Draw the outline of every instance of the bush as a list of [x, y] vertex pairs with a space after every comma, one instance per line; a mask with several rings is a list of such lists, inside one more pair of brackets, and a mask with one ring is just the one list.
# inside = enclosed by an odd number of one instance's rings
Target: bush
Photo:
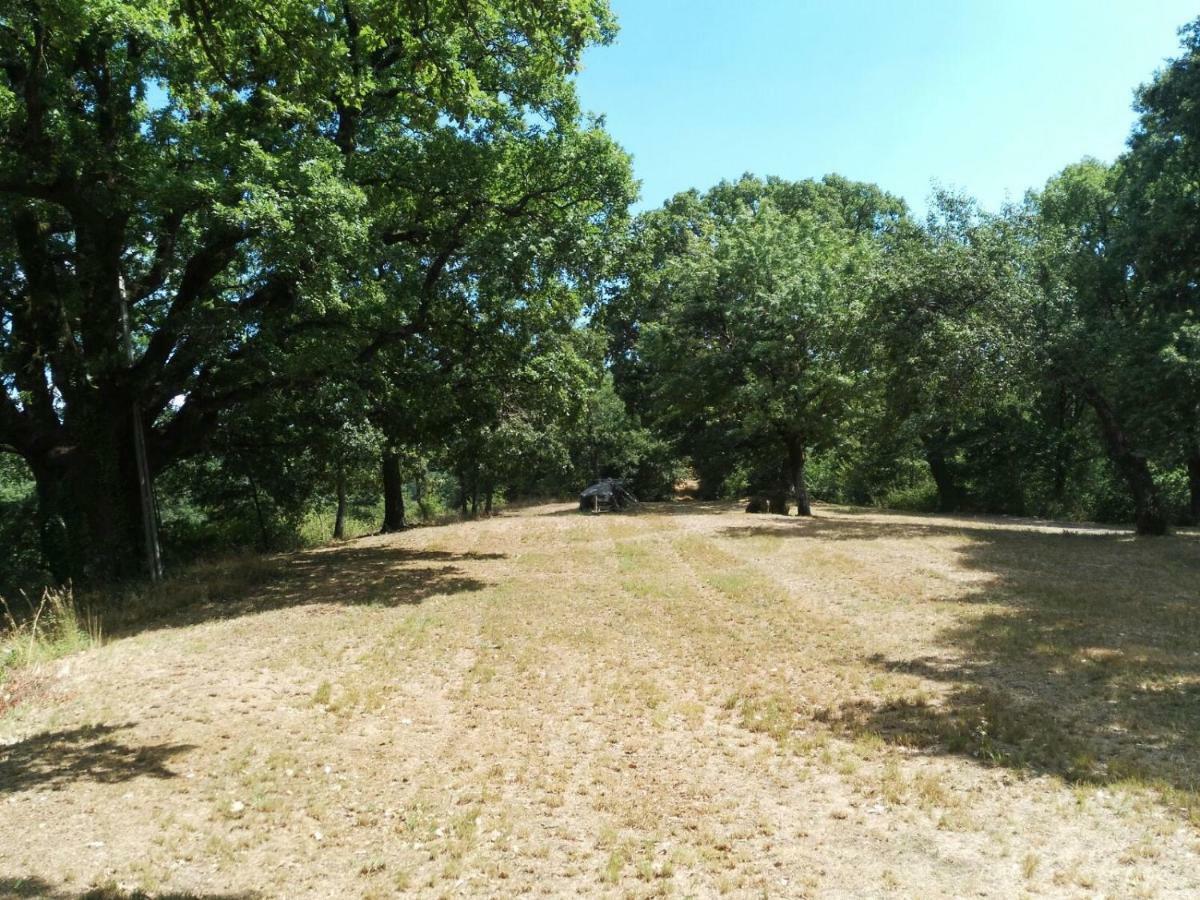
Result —
[[22, 590], [32, 592], [51, 581], [51, 576], [42, 559], [38, 532], [36, 526], [36, 498], [34, 481], [23, 461], [13, 455], [0, 454], [0, 595], [17, 596]]

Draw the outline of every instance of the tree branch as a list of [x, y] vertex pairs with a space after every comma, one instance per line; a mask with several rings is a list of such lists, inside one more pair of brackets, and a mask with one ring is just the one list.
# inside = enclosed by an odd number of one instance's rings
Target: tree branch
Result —
[[244, 231], [234, 230], [217, 234], [193, 255], [185, 267], [178, 289], [166, 316], [154, 333], [146, 350], [133, 368], [134, 381], [144, 383], [161, 380], [153, 377], [158, 374], [177, 345], [191, 310], [197, 300], [211, 283], [232, 261], [237, 245], [245, 236]]

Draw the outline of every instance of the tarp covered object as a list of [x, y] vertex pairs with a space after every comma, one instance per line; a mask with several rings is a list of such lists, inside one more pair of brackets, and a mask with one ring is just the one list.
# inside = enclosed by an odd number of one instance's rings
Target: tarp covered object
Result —
[[616, 479], [607, 478], [595, 483], [584, 490], [580, 495], [580, 503], [579, 507], [581, 511], [590, 511], [604, 508], [617, 509], [623, 509], [632, 503], [638, 502], [636, 497], [623, 487], [623, 483]]

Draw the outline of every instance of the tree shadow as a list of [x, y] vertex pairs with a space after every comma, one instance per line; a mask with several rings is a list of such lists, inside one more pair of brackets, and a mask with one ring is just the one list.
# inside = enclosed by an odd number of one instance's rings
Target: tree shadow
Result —
[[737, 507], [727, 501], [702, 501], [686, 499], [671, 501], [643, 501], [629, 506], [622, 510], [602, 510], [599, 514], [588, 510], [580, 510], [576, 504], [568, 508], [558, 509], [539, 514], [546, 517], [585, 516], [634, 516], [657, 515], [679, 516], [698, 515], [720, 515], [728, 513]]
[[235, 618], [291, 607], [328, 604], [346, 606], [413, 606], [433, 597], [478, 592], [490, 583], [467, 573], [461, 564], [504, 560], [504, 554], [462, 553], [387, 545], [363, 545], [355, 543], [267, 558], [252, 557], [226, 565], [202, 566], [163, 583], [116, 616], [105, 617], [106, 634], [124, 635], [157, 629], [183, 627], [209, 621]]
[[115, 734], [132, 726], [128, 724], [119, 726], [107, 725], [86, 726], [68, 730], [46, 732], [0, 748], [0, 793], [24, 791], [33, 788], [61, 790], [76, 782], [86, 780], [106, 784], [120, 783], [141, 777], [164, 779], [177, 776], [166, 764], [174, 757], [193, 749], [191, 745], [167, 744], [140, 746], [123, 743]]
[[[1029, 534], [1052, 537], [1104, 538], [1113, 541], [1135, 542], [1136, 538], [1131, 528], [993, 516], [955, 516], [944, 514], [919, 514], [839, 509], [838, 513], [803, 517], [772, 515], [747, 515], [748, 523], [721, 529], [720, 536], [734, 539], [769, 536], [827, 541], [859, 541], [881, 539], [927, 538], [945, 535], [980, 537], [1009, 534]], [[1182, 530], [1175, 538], [1186, 541], [1198, 536]]]
[[[1200, 542], [1193, 533], [1146, 539], [1110, 529], [1032, 530], [1018, 520], [1003, 520], [1004, 528], [986, 518], [921, 522], [839, 515], [723, 529], [721, 536], [737, 539], [768, 536], [785, 540], [864, 543], [863, 566], [872, 565], [871, 542], [900, 539], [934, 540], [950, 568], [978, 575], [945, 581], [947, 588], [909, 605], [959, 603], [965, 608], [948, 621], [943, 607], [928, 610], [932, 637], [913, 656], [873, 654], [863, 662], [884, 673], [913, 676], [928, 689], [849, 702], [822, 714], [833, 728], [856, 734], [875, 733], [889, 743], [964, 756], [989, 764], [1060, 776], [1076, 783], [1109, 784], [1127, 780], [1181, 793], [1175, 800], [1200, 821], [1200, 567]], [[890, 551], [887, 567], [904, 558]], [[905, 587], [898, 584], [892, 600], [902, 598]]]
[[248, 892], [224, 894], [195, 894], [191, 892], [151, 894], [138, 890], [128, 891], [113, 886], [97, 887], [80, 892], [56, 888], [47, 881], [37, 877], [0, 877], [0, 900], [18, 900], [22, 898], [41, 898], [45, 900], [254, 900], [262, 896], [256, 892]]
[[694, 499], [681, 499], [672, 501], [643, 502], [632, 508], [635, 515], [686, 516], [702, 516], [723, 515], [737, 509], [738, 505], [731, 501], [698, 500]]
[[270, 586], [250, 603], [255, 610], [321, 603], [397, 606], [418, 605], [433, 596], [479, 591], [488, 585], [482, 580], [466, 575], [459, 563], [504, 560], [505, 554], [445, 551], [387, 546], [344, 546], [298, 554], [290, 559], [283, 578]]
[[[900, 522], [884, 525], [837, 518], [805, 518], [758, 515], [747, 516], [753, 523], [724, 527], [717, 532], [719, 537], [737, 540], [770, 537], [827, 542], [843, 542], [930, 537], [941, 534], [960, 535], [968, 533], [971, 529], [952, 526], [917, 524]], [[763, 524], [762, 519], [771, 520]]]

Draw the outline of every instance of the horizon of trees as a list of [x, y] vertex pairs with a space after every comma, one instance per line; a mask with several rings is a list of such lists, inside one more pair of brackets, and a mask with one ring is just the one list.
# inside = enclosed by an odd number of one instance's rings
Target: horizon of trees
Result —
[[452, 6], [378, 0], [252, 4], [243, 0], [41, 0], [0, 14], [0, 591], [40, 581], [106, 582], [146, 571], [137, 434], [141, 433], [169, 562], [244, 544], [265, 549], [293, 544], [317, 510], [328, 510], [332, 536], [344, 537], [351, 514], [374, 515], [385, 532], [446, 511], [486, 516], [502, 498], [572, 492], [602, 474], [627, 478], [645, 499], [665, 496], [689, 472], [707, 497], [753, 497], [753, 508], [809, 515], [812, 500], [1130, 522], [1148, 536], [1200, 518], [1200, 19], [1180, 30], [1182, 53], [1137, 92], [1138, 124], [1115, 164], [1083, 159], [1005, 210], [983, 211], [968, 197], [941, 192], [922, 222], [885, 189], [832, 175], [814, 182], [749, 177], [679, 194], [658, 209], [631, 216], [636, 189], [628, 156], [578, 104], [572, 77], [586, 47], [611, 40], [616, 27], [605, 0], [472, 0]]

